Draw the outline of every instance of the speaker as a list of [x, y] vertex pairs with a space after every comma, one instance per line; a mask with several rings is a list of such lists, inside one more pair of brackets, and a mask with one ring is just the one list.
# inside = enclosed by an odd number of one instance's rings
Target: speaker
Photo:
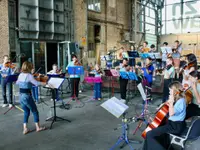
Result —
[[75, 55], [80, 52], [79, 48], [79, 44], [74, 42], [73, 43], [69, 43], [69, 45], [70, 55], [76, 54]]

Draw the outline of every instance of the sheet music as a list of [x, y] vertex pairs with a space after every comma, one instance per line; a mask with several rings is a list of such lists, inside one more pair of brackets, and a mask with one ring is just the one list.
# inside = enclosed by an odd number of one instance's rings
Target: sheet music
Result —
[[102, 104], [101, 105], [101, 106], [113, 115], [118, 118], [126, 111], [129, 107], [120, 101], [115, 97], [112, 97], [112, 98], [108, 100]]
[[161, 47], [161, 52], [165, 54], [168, 53], [172, 53], [172, 48], [170, 47]]
[[146, 95], [143, 88], [142, 84], [141, 83], [137, 85], [137, 87], [144, 101], [146, 100]]
[[55, 78], [51, 77], [48, 82], [48, 85], [50, 88], [57, 89], [60, 87], [64, 80], [64, 78]]

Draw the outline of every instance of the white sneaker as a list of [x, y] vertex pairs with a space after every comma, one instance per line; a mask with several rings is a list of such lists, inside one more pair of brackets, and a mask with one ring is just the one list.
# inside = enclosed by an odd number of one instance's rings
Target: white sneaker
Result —
[[8, 104], [3, 104], [2, 106], [3, 108], [8, 106]]
[[10, 108], [13, 107], [12, 103], [11, 105], [10, 103], [8, 107]]
[[121, 102], [125, 104], [126, 102], [126, 100], [124, 99], [120, 99]]

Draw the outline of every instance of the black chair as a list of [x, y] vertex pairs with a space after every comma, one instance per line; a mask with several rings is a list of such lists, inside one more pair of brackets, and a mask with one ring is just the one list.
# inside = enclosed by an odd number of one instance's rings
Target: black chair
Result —
[[170, 148], [172, 144], [178, 145], [179, 146], [183, 149], [185, 148], [185, 144], [187, 140], [197, 140], [200, 136], [200, 117], [196, 118], [195, 118], [194, 122], [193, 120], [190, 126], [186, 128], [182, 134], [178, 136], [179, 135], [170, 134], [170, 138], [172, 138], [170, 143], [170, 147], [168, 148]]

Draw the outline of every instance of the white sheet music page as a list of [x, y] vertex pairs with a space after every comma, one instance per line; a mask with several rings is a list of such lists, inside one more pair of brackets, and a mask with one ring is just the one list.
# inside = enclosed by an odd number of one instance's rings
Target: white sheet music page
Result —
[[142, 84], [141, 83], [137, 85], [137, 87], [144, 101], [146, 100], [146, 95], [143, 88]]
[[48, 85], [50, 88], [57, 89], [60, 87], [64, 80], [64, 78], [57, 78], [51, 77], [48, 82]]
[[102, 104], [101, 105], [101, 106], [113, 115], [118, 118], [126, 111], [129, 107], [120, 101], [115, 97], [112, 97], [112, 98], [108, 100]]

